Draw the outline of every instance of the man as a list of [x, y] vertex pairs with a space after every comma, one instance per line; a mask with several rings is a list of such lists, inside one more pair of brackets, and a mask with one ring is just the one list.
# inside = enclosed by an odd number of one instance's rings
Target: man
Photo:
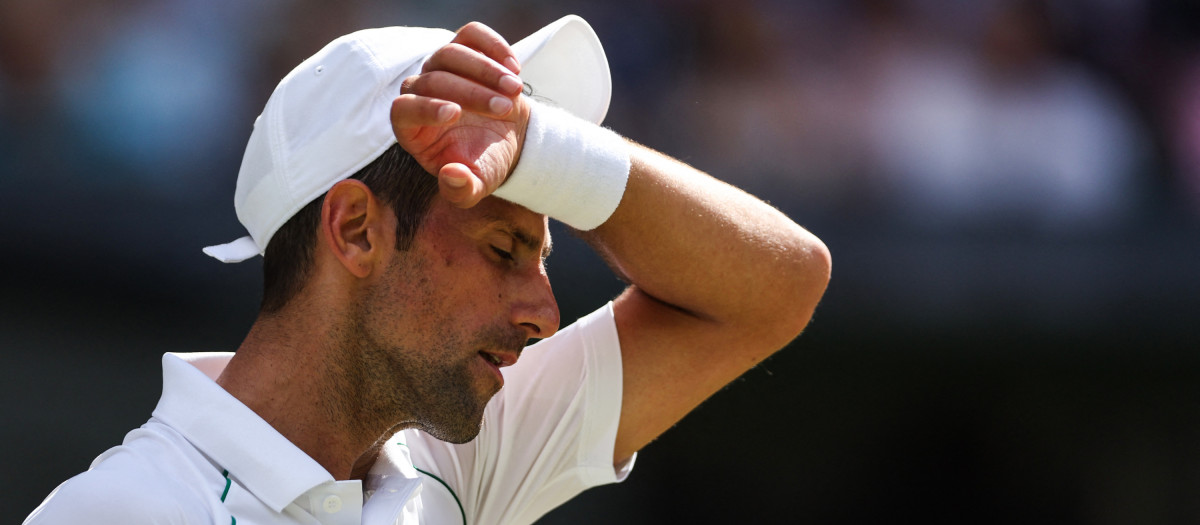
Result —
[[[361, 32], [338, 39], [284, 78], [256, 123], [239, 176], [235, 207], [251, 236], [205, 251], [228, 262], [264, 253], [265, 289], [262, 311], [236, 354], [165, 355], [163, 396], [150, 421], [50, 495], [26, 523], [529, 523], [588, 487], [625, 478], [638, 451], [711, 394], [792, 340], [805, 327], [829, 279], [829, 254], [821, 242], [763, 202], [596, 125], [608, 107], [608, 69], [595, 35], [581, 19], [567, 16], [512, 46], [487, 27], [473, 22], [454, 33], [401, 27]], [[558, 311], [542, 264], [551, 247], [545, 212], [577, 229], [630, 286], [614, 301], [560, 332]], [[524, 350], [528, 338], [545, 339]]]

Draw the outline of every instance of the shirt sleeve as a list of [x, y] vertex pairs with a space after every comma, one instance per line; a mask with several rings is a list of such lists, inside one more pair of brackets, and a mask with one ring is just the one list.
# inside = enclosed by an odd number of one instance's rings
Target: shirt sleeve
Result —
[[435, 474], [445, 486], [427, 486], [423, 490], [450, 490], [459, 501], [468, 524], [528, 524], [590, 487], [624, 480], [632, 468], [633, 458], [621, 465], [613, 465], [614, 444], [621, 411], [622, 379], [621, 356], [611, 302], [554, 335], [524, 350], [518, 364], [504, 370], [505, 386], [487, 406], [480, 435], [465, 445], [452, 445], [415, 430], [405, 431], [415, 468]]
[[192, 522], [187, 516], [202, 516], [193, 509], [191, 514], [183, 507], [174, 494], [155, 483], [148, 477], [140, 478], [122, 473], [98, 469], [83, 473], [63, 483], [50, 494], [43, 503], [26, 518], [24, 525], [44, 525], [74, 523], [105, 525], [129, 524], [133, 523], [159, 525], [185, 525]]

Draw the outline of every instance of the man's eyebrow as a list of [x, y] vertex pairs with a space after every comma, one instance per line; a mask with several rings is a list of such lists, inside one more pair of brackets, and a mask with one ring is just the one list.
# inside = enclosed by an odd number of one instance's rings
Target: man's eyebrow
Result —
[[[511, 228], [509, 231], [517, 241], [524, 245], [532, 251], [538, 251], [538, 243], [523, 231], [517, 228]], [[544, 260], [549, 257], [552, 251], [552, 240], [548, 231], [545, 238], [545, 244], [541, 247], [540, 258]]]
[[[493, 226], [503, 230], [509, 234], [519, 243], [523, 245], [531, 251], [535, 252], [539, 251], [539, 243], [536, 238], [527, 231], [506, 218], [496, 217], [489, 217]], [[547, 230], [544, 245], [540, 247], [540, 258], [544, 260], [549, 257], [552, 251], [552, 238]]]

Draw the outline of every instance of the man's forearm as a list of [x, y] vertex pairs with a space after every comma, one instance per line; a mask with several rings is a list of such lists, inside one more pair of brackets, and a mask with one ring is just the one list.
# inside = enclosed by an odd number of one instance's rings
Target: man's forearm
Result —
[[613, 215], [601, 226], [582, 235], [630, 285], [614, 305], [624, 371], [622, 414], [614, 451], [614, 461], [623, 461], [677, 422], [708, 397], [795, 338], [810, 319], [830, 277], [830, 253], [819, 239], [761, 200], [675, 160], [641, 146], [631, 145], [631, 170], [624, 196]]
[[737, 325], [741, 331], [763, 336], [766, 345], [780, 347], [802, 330], [824, 290], [830, 273], [830, 253], [818, 238], [763, 201], [665, 155], [639, 145], [631, 145], [632, 168], [624, 197], [619, 207], [603, 226], [582, 234], [619, 275], [646, 294], [707, 322]]

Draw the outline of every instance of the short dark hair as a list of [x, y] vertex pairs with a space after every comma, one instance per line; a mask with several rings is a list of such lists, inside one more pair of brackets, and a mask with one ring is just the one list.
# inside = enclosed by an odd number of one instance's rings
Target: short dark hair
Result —
[[[409, 249], [416, 233], [427, 214], [433, 197], [438, 191], [437, 179], [428, 173], [400, 145], [394, 145], [349, 178], [360, 180], [380, 199], [392, 208], [397, 218], [396, 247], [401, 251]], [[276, 313], [303, 289], [311, 271], [323, 196], [309, 203], [286, 222], [270, 240], [265, 252], [263, 265], [264, 281], [263, 299], [260, 308], [261, 313]]]

